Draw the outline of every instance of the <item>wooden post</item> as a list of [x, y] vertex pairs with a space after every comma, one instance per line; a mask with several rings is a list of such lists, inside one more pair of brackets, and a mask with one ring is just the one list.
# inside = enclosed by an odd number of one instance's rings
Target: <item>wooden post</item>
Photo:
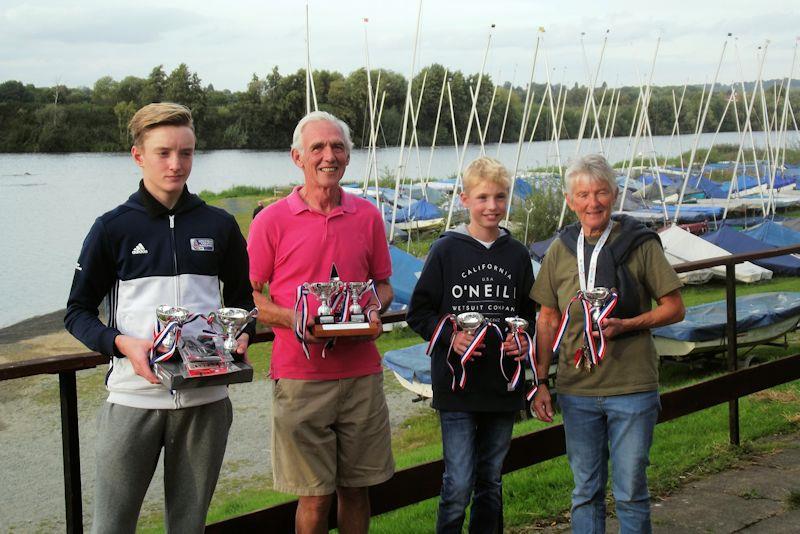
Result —
[[71, 534], [79, 534], [83, 532], [82, 504], [80, 469], [79, 436], [77, 401], [76, 376], [75, 370], [59, 372], [59, 383], [61, 412], [64, 484], [65, 493], [66, 531]]

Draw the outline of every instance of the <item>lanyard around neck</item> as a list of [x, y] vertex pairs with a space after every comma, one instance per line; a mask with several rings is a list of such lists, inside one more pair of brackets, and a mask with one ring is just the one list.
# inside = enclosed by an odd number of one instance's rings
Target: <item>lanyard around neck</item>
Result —
[[592, 253], [590, 260], [588, 276], [586, 274], [584, 252], [584, 232], [582, 227], [578, 237], [576, 251], [578, 268], [579, 280], [581, 291], [586, 291], [594, 289], [595, 285], [597, 262], [599, 254], [609, 237], [613, 225], [613, 221], [609, 221], [609, 223], [597, 242]]

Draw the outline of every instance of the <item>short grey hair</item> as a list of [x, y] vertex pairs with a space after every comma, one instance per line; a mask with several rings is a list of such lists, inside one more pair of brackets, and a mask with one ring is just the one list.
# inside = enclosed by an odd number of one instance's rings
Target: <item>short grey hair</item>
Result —
[[572, 195], [572, 190], [577, 180], [582, 176], [587, 176], [591, 180], [602, 181], [606, 182], [612, 192], [617, 193], [619, 188], [616, 178], [616, 173], [603, 155], [599, 154], [589, 154], [578, 158], [571, 162], [565, 172], [565, 190], [567, 194]]
[[350, 153], [353, 147], [353, 143], [351, 138], [349, 125], [332, 114], [324, 111], [313, 111], [304, 116], [298, 123], [294, 131], [291, 149], [297, 150], [301, 153], [303, 152], [302, 133], [306, 125], [313, 122], [325, 121], [330, 122], [338, 126], [342, 133], [344, 139], [348, 154]]

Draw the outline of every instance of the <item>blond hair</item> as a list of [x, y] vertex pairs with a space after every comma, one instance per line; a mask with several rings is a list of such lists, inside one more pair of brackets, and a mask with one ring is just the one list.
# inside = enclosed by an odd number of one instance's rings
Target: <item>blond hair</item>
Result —
[[187, 126], [194, 132], [193, 120], [191, 112], [187, 107], [180, 104], [167, 102], [149, 104], [138, 110], [131, 119], [128, 125], [129, 132], [133, 140], [135, 146], [141, 147], [147, 132], [154, 128], [167, 125], [172, 126]]
[[463, 178], [463, 189], [467, 194], [474, 187], [483, 182], [494, 183], [510, 191], [511, 183], [510, 173], [503, 164], [494, 158], [486, 157], [480, 157], [469, 164], [464, 173]]

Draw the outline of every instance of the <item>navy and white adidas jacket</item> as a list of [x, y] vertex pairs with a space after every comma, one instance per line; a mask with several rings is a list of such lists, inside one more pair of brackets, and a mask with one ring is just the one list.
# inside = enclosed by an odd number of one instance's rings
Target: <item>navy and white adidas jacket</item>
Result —
[[[139, 190], [123, 204], [98, 218], [84, 241], [76, 269], [67, 305], [65, 325], [69, 332], [91, 349], [111, 357], [111, 365], [106, 381], [109, 402], [143, 409], [174, 409], [202, 405], [227, 397], [227, 386], [214, 386], [171, 392], [159, 384], [151, 384], [134, 372], [129, 360], [116, 350], [113, 339], [119, 334], [148, 339], [152, 338], [156, 322], [155, 308], [162, 304], [182, 306], [193, 312], [206, 314], [224, 305], [249, 309], [254, 307], [249, 276], [246, 243], [233, 217], [222, 209], [209, 206], [185, 188], [176, 206], [170, 211], [152, 197], [140, 183]], [[98, 319], [98, 306], [107, 295], [109, 306], [109, 324], [105, 325]]]

